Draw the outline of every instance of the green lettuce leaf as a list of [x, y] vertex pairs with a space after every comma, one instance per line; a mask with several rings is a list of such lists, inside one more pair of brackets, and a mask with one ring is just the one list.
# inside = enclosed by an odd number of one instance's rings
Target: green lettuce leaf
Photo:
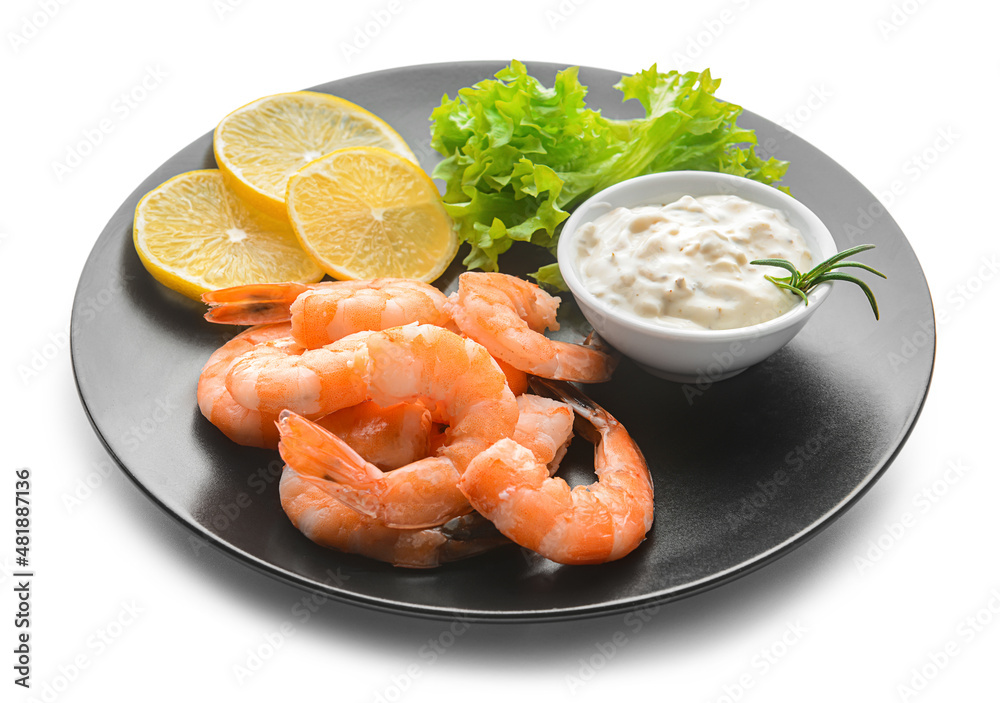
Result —
[[[654, 172], [687, 169], [729, 173], [772, 184], [780, 180], [789, 164], [772, 158], [763, 161], [755, 152], [756, 134], [735, 124], [743, 108], [714, 98], [720, 81], [708, 72], [658, 72], [656, 67], [622, 78], [616, 86], [626, 100], [638, 100], [646, 116], [632, 120], [612, 120], [585, 105], [587, 88], [579, 82], [577, 67], [560, 70], [551, 89], [545, 87], [516, 60], [490, 78], [460, 91], [454, 100], [445, 95], [431, 116], [431, 145], [445, 157], [431, 174], [445, 182], [444, 203], [462, 239], [472, 247], [463, 263], [469, 268], [498, 271], [497, 259], [516, 241], [527, 241], [555, 252], [559, 229], [571, 209], [598, 191], [626, 179]], [[542, 267], [534, 276], [539, 281], [565, 290], [556, 264]]]
[[569, 289], [562, 277], [558, 263], [552, 263], [541, 267], [534, 273], [529, 275], [539, 284], [549, 286], [557, 290], [564, 291]]

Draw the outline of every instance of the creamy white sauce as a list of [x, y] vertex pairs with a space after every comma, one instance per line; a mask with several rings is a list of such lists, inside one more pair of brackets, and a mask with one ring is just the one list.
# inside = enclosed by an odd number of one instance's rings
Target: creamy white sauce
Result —
[[711, 195], [698, 197], [685, 196], [669, 204], [615, 209], [580, 228], [576, 249], [576, 268], [587, 290], [613, 308], [668, 327], [721, 330], [744, 327], [771, 320], [791, 309], [801, 299], [766, 280], [764, 275], [785, 276], [783, 269], [767, 266], [752, 266], [749, 261], [766, 258], [789, 259], [801, 272], [813, 268], [812, 257], [802, 235], [781, 212], [733, 195]]

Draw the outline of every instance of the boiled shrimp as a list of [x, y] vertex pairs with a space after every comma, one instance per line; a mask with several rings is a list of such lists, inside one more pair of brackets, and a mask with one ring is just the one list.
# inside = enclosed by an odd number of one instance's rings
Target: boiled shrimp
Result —
[[599, 479], [595, 484], [570, 488], [563, 479], [549, 476], [546, 466], [538, 461], [530, 451], [511, 439], [502, 439], [475, 458], [461, 477], [459, 487], [476, 510], [495, 524], [500, 531], [514, 541], [554, 561], [565, 564], [592, 564], [616, 560], [631, 552], [643, 541], [653, 522], [653, 489], [650, 474], [641, 452], [622, 425], [602, 408], [567, 384], [549, 383], [545, 386], [558, 397], [571, 405], [587, 432], [595, 440], [595, 471]]
[[230, 324], [255, 324], [288, 320], [292, 321], [292, 337], [304, 348], [318, 348], [358, 331], [381, 330], [416, 322], [447, 327], [452, 323], [446, 310], [447, 298], [440, 290], [424, 282], [409, 279], [383, 278], [364, 281], [337, 281], [307, 285], [295, 283], [262, 284], [241, 286], [206, 293], [202, 299], [211, 306], [205, 316], [209, 321]]
[[444, 329], [427, 325], [409, 325], [371, 334], [366, 341], [368, 357], [368, 394], [380, 406], [401, 402], [420, 402], [434, 409], [449, 426], [434, 454], [386, 473], [351, 449], [342, 439], [288, 410], [279, 418], [280, 449], [287, 464], [310, 477], [327, 493], [386, 525], [405, 529], [438, 525], [471, 509], [457, 486], [458, 478], [475, 456], [501, 438], [513, 436], [518, 416], [518, 405], [498, 365], [481, 345]]
[[291, 467], [285, 466], [279, 485], [281, 505], [294, 526], [308, 538], [319, 545], [409, 568], [426, 568], [477, 555], [509, 542], [487, 521], [475, 513], [454, 519], [442, 526], [429, 529], [403, 530], [386, 527], [337, 501]]
[[290, 342], [290, 323], [256, 326], [242, 332], [214, 352], [204, 366], [198, 381], [197, 400], [202, 414], [231, 440], [242, 445], [275, 449], [278, 443], [278, 434], [276, 426], [277, 412], [264, 412], [246, 407], [238, 403], [228, 391], [225, 384], [226, 376], [235, 361], [259, 344], [275, 342]]
[[457, 487], [459, 474], [453, 462], [442, 456], [423, 457], [392, 471], [384, 472], [355, 451], [341, 438], [319, 425], [289, 411], [280, 414], [278, 425], [281, 438], [279, 448], [283, 461], [334, 499], [388, 527], [401, 528], [421, 528], [437, 526], [456, 516], [470, 512], [469, 504]]
[[494, 360], [504, 374], [506, 378], [508, 386], [515, 396], [519, 396], [528, 390], [528, 375], [523, 371], [514, 367], [500, 359], [494, 356]]
[[319, 348], [305, 349], [290, 339], [256, 345], [234, 361], [226, 377], [226, 388], [238, 404], [274, 416], [287, 408], [313, 419], [369, 400], [367, 385], [368, 352], [366, 342], [372, 332], [358, 332]]
[[517, 403], [500, 368], [484, 347], [444, 328], [428, 325], [407, 325], [375, 333], [367, 338], [369, 365], [368, 389], [372, 400], [383, 406], [401, 402], [422, 402], [429, 407], [435, 407], [449, 425], [447, 442], [438, 452], [451, 460], [462, 473], [474, 456], [499, 439], [512, 436], [517, 419]]
[[368, 283], [364, 281], [325, 281], [313, 284], [304, 284], [292, 282], [278, 283], [249, 284], [224, 288], [204, 293], [201, 298], [210, 308], [203, 316], [210, 322], [221, 324], [242, 325], [271, 324], [290, 321], [291, 317], [291, 306], [300, 294], [313, 290], [336, 290], [348, 292], [362, 287]]
[[[285, 410], [281, 415], [278, 425], [281, 437], [280, 452], [285, 462], [301, 473], [324, 480], [320, 487], [339, 501], [387, 526], [412, 528], [436, 525], [449, 518], [469, 511], [469, 504], [457, 486], [460, 474], [453, 462], [440, 456], [414, 457], [412, 462], [393, 471], [385, 471], [345, 436], [336, 434], [328, 416], [314, 423]], [[574, 414], [568, 404], [530, 394], [517, 397], [518, 417], [512, 436], [534, 452], [536, 459], [554, 472], [565, 452], [572, 435]], [[434, 447], [435, 454], [447, 443], [448, 437], [445, 431]], [[392, 442], [409, 446], [410, 437], [393, 435]], [[376, 444], [384, 445], [389, 436], [380, 436]], [[419, 441], [425, 441], [424, 434], [419, 432]], [[383, 414], [385, 410], [365, 410]]]
[[451, 297], [448, 310], [462, 332], [487, 348], [491, 354], [520, 370], [546, 378], [590, 383], [608, 381], [614, 369], [616, 359], [596, 348], [552, 340], [541, 333], [546, 329], [559, 330], [555, 315], [560, 301], [528, 281], [504, 274], [471, 272], [460, 275], [458, 292]]
[[[517, 397], [518, 417], [514, 432], [513, 439], [523, 446], [531, 450], [539, 462], [547, 465], [551, 474], [555, 473], [568, 448], [573, 435], [574, 417], [572, 408], [565, 403], [546, 397], [525, 393]], [[446, 440], [445, 430], [436, 425], [431, 434], [429, 445], [431, 453]]]
[[531, 451], [537, 462], [546, 465], [550, 475], [555, 473], [567, 450], [573, 434], [574, 414], [571, 406], [564, 402], [531, 394], [523, 394], [517, 398], [519, 414], [513, 437], [514, 441]]
[[434, 427], [430, 412], [421, 404], [400, 403], [384, 408], [373, 402], [369, 401], [325, 415], [316, 421], [318, 425], [341, 438], [353, 451], [381, 470], [395, 469], [427, 456]]
[[[238, 286], [206, 293], [201, 297], [211, 308], [204, 316], [208, 321], [224, 324], [256, 324], [292, 321], [292, 339], [305, 348], [320, 347], [358, 331], [379, 330], [416, 322], [441, 326], [454, 331], [458, 331], [447, 310], [447, 299], [442, 292], [426, 283], [416, 280], [387, 278], [368, 281], [345, 281], [323, 282], [310, 285], [295, 283], [257, 284]], [[527, 389], [526, 373], [497, 358], [514, 395], [519, 395]]]

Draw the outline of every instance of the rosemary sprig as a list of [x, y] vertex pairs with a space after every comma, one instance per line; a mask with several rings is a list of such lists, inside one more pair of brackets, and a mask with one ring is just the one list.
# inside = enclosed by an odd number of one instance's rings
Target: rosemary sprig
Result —
[[835, 270], [849, 267], [860, 268], [886, 279], [886, 275], [867, 265], [856, 262], [844, 261], [847, 257], [876, 247], [872, 244], [864, 244], [842, 251], [818, 265], [806, 273], [799, 272], [792, 263], [784, 259], [762, 259], [751, 261], [752, 265], [762, 265], [779, 267], [789, 271], [790, 275], [786, 277], [764, 276], [768, 280], [780, 288], [790, 291], [802, 298], [808, 306], [807, 292], [812, 288], [824, 282], [833, 281], [846, 281], [854, 283], [862, 289], [866, 296], [878, 321], [879, 313], [875, 298], [869, 286], [858, 278]]

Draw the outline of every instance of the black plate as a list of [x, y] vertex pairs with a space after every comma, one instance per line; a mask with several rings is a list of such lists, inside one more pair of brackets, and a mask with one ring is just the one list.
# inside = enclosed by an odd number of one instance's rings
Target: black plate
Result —
[[[740, 124], [756, 129], [763, 149], [793, 164], [784, 183], [829, 226], [841, 248], [869, 241], [879, 246], [863, 259], [890, 275], [875, 285], [883, 317], [876, 324], [859, 289], [841, 284], [807, 327], [784, 350], [732, 380], [686, 386], [657, 379], [624, 361], [612, 382], [591, 388], [591, 394], [627, 426], [648, 458], [656, 486], [656, 520], [648, 539], [631, 555], [610, 565], [562, 567], [512, 547], [431, 571], [410, 571], [316, 547], [290, 525], [276, 498], [281, 463], [274, 452], [237, 447], [200, 416], [195, 400], [196, 379], [206, 358], [234, 332], [202, 321], [202, 307], [156, 283], [142, 267], [132, 246], [132, 216], [139, 197], [171, 176], [192, 169], [215, 167], [209, 132], [157, 168], [123, 203], [98, 239], [81, 276], [72, 317], [72, 357], [79, 392], [93, 426], [115, 461], [151, 499], [200, 535], [250, 565], [311, 590], [365, 606], [442, 617], [460, 615], [473, 619], [541, 620], [587, 616], [680, 598], [721, 584], [765, 564], [804, 542], [850, 507], [886, 469], [913, 427], [929, 387], [935, 348], [932, 302], [919, 263], [899, 228], [858, 181], [819, 150], [768, 121], [746, 111]], [[438, 157], [429, 147], [428, 117], [441, 98], [496, 72], [500, 62], [473, 62], [401, 68], [340, 80], [314, 88], [357, 102], [393, 124], [429, 170]], [[579, 76], [590, 89], [589, 102], [615, 117], [638, 116], [638, 106], [622, 104], [613, 86], [620, 74], [584, 67]], [[579, 339], [588, 329], [570, 297], [564, 295], [562, 336]], [[578, 439], [568, 458], [571, 480], [584, 480], [590, 449]], [[515, 249], [501, 262], [507, 272], [520, 273], [533, 269], [532, 253]], [[531, 63], [528, 70], [550, 85], [558, 65]], [[441, 281], [450, 286], [461, 269], [455, 263]]]

